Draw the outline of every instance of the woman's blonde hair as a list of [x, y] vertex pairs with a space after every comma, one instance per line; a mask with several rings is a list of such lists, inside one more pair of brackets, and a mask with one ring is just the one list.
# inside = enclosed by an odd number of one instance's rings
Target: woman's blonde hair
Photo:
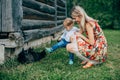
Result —
[[82, 16], [80, 24], [80, 27], [84, 32], [85, 28], [85, 23], [91, 21], [95, 21], [96, 22], [98, 21], [87, 15], [87, 14], [83, 8], [79, 6], [76, 6], [72, 8], [71, 15], [73, 17], [78, 17]]

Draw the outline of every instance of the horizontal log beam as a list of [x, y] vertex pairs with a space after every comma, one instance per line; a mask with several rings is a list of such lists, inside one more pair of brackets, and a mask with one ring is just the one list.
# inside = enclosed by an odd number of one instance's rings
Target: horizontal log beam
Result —
[[23, 0], [23, 6], [31, 8], [37, 10], [41, 12], [43, 12], [51, 14], [55, 14], [55, 9], [53, 4], [53, 7], [40, 2], [33, 0]]
[[60, 11], [65, 11], [65, 8], [62, 7], [57, 5], [57, 10]]
[[46, 4], [47, 4], [51, 6], [55, 5], [54, 4], [54, 0], [35, 0]]
[[66, 1], [64, 0], [57, 0], [57, 4], [61, 6], [65, 7]]
[[59, 25], [63, 24], [63, 21], [65, 20], [58, 20], [57, 23], [57, 25]]
[[23, 18], [26, 19], [39, 19], [50, 20], [54, 20], [54, 15], [51, 15], [46, 13], [40, 12], [36, 10], [31, 9], [26, 7], [23, 7], [23, 15], [24, 13]]
[[57, 20], [64, 20], [66, 17], [67, 16], [57, 16]]
[[47, 36], [51, 36], [52, 34], [56, 34], [55, 33], [60, 31], [63, 30], [63, 25], [59, 25], [59, 26], [53, 28], [45, 29], [40, 29], [32, 30], [28, 30], [24, 31], [25, 37], [25, 42], [27, 42], [33, 40], [42, 38]]
[[65, 12], [63, 11], [57, 11], [57, 15], [60, 16], [65, 16]]
[[56, 27], [55, 26], [55, 22], [53, 21], [39, 20], [32, 20], [24, 19], [22, 22], [22, 30], [26, 30], [35, 29], [48, 28]]
[[2, 15], [1, 17], [2, 13], [2, 5], [1, 7], [2, 3], [0, 0], [0, 32], [2, 32]]

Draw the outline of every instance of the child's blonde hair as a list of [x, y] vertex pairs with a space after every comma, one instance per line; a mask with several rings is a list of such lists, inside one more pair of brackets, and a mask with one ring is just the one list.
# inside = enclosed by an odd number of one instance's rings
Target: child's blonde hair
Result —
[[74, 24], [74, 21], [70, 18], [66, 18], [63, 23], [64, 26], [69, 26]]

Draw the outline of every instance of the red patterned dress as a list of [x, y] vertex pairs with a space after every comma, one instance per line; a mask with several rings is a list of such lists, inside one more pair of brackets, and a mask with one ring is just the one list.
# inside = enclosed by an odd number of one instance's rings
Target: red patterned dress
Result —
[[[95, 22], [95, 27], [93, 28], [95, 43], [94, 41], [94, 45], [90, 45], [90, 44], [84, 41], [81, 41], [81, 39], [77, 37], [76, 36], [76, 40], [78, 47], [79, 52], [85, 57], [89, 59], [90, 60], [92, 60], [102, 63], [103, 61], [104, 63], [107, 57], [107, 43], [106, 39], [102, 30], [98, 24], [99, 23]], [[86, 34], [88, 37], [87, 31]]]

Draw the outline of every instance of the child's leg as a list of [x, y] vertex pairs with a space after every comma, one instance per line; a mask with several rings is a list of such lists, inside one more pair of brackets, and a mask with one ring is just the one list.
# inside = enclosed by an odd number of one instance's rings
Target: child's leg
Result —
[[73, 53], [69, 53], [69, 59], [73, 61], [74, 59], [74, 54]]
[[50, 48], [46, 48], [47, 52], [51, 53], [52, 52], [61, 47], [67, 46], [66, 45], [64, 41], [65, 40], [61, 40], [61, 41], [55, 44], [51, 47]]
[[74, 56], [74, 54], [73, 53], [69, 53], [69, 64], [73, 64]]
[[65, 40], [61, 40], [61, 41], [52, 46], [51, 49], [54, 51], [59, 48], [67, 46], [66, 45], [64, 41]]

